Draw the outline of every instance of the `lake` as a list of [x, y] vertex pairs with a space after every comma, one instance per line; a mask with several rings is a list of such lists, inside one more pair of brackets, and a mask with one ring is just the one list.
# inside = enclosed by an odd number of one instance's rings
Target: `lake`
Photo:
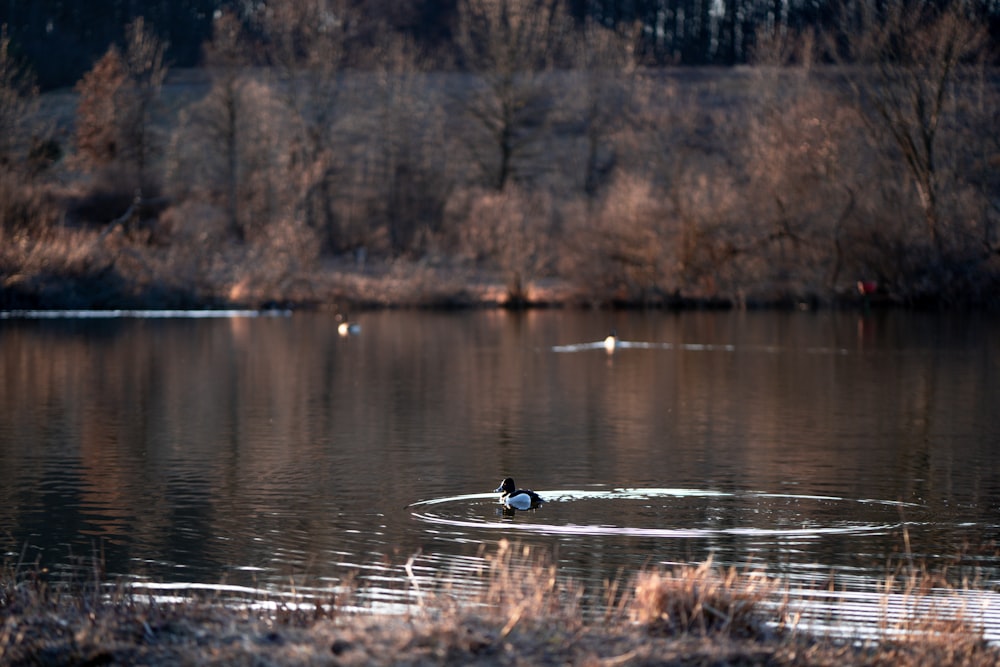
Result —
[[[59, 576], [85, 576], [96, 557], [108, 575], [162, 590], [230, 590], [323, 595], [352, 572], [372, 606], [406, 603], [414, 575], [427, 583], [446, 577], [454, 591], [473, 590], [484, 551], [505, 538], [551, 550], [562, 574], [594, 587], [646, 567], [703, 561], [759, 568], [803, 588], [872, 591], [889, 570], [913, 559], [992, 589], [1000, 579], [1000, 318], [991, 315], [894, 312], [617, 312], [561, 310], [489, 311], [360, 313], [361, 333], [341, 337], [330, 314], [209, 317], [52, 317], [0, 320], [0, 542], [7, 563], [37, 563]], [[504, 512], [492, 491], [506, 474], [547, 499], [537, 510]], [[621, 343], [612, 355], [598, 343], [614, 328]]]

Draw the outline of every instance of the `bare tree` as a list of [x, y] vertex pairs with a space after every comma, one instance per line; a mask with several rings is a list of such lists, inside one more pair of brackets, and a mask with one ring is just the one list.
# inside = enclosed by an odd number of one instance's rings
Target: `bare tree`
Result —
[[373, 167], [369, 170], [371, 190], [375, 195], [372, 218], [386, 229], [390, 250], [395, 253], [420, 249], [413, 247], [421, 233], [434, 233], [439, 226], [446, 196], [448, 178], [440, 148], [446, 142], [441, 97], [427, 72], [426, 58], [411, 39], [399, 35], [388, 39], [378, 54], [374, 70], [376, 109], [368, 115], [367, 151]]
[[986, 35], [985, 26], [966, 15], [966, 4], [955, 0], [942, 7], [935, 3], [894, 3], [876, 4], [863, 0], [858, 0], [846, 8], [841, 34], [846, 35], [847, 58], [852, 65], [850, 81], [860, 109], [874, 138], [879, 141], [887, 137], [896, 150], [915, 189], [927, 236], [938, 257], [944, 256], [949, 238], [948, 221], [942, 210], [942, 200], [948, 168], [943, 134], [949, 124], [954, 125], [956, 110], [956, 86], [961, 83], [963, 66], [977, 62], [983, 52]]
[[572, 24], [563, 10], [561, 1], [547, 0], [541, 3], [531, 0], [460, 0], [455, 40], [461, 65], [475, 77], [470, 84], [473, 89], [465, 101], [465, 109], [483, 136], [469, 138], [471, 150], [490, 186], [502, 190], [510, 180], [527, 175], [528, 162], [547, 131], [546, 122], [553, 101], [548, 88], [548, 75], [559, 54], [565, 47]]
[[37, 97], [37, 91], [26, 68], [18, 62], [11, 51], [11, 44], [5, 24], [0, 29], [0, 163], [9, 163], [13, 158], [18, 138], [22, 136], [25, 123]]
[[[751, 58], [755, 94], [746, 109], [745, 140], [740, 142], [746, 179], [746, 227], [753, 232], [742, 250], [761, 257], [759, 281], [770, 282], [777, 298], [797, 297], [835, 290], [848, 262], [842, 242], [845, 224], [855, 210], [858, 181], [865, 178], [863, 162], [870, 158], [864, 146], [861, 124], [851, 104], [844, 104], [823, 72], [813, 67], [815, 41], [812, 32], [799, 33], [774, 29], [759, 33]], [[851, 287], [859, 277], [857, 265], [846, 276]]]
[[120, 109], [123, 158], [133, 167], [141, 187], [148, 188], [160, 179], [153, 179], [152, 170], [156, 159], [160, 157], [162, 148], [159, 135], [156, 131], [153, 117], [168, 70], [164, 60], [164, 53], [168, 45], [157, 37], [146, 25], [143, 17], [138, 17], [126, 26], [126, 48], [124, 56], [124, 63], [127, 76], [126, 85], [120, 93]]
[[508, 304], [521, 305], [527, 300], [531, 283], [549, 270], [553, 260], [552, 232], [550, 228], [554, 217], [552, 198], [548, 192], [540, 189], [528, 190], [512, 183], [505, 190], [477, 189], [466, 193], [470, 197], [463, 215], [464, 222], [461, 226], [461, 244], [464, 251], [489, 267], [500, 271], [506, 284]]
[[[722, 278], [727, 272], [733, 243], [730, 219], [733, 163], [728, 151], [719, 148], [737, 145], [733, 109], [700, 104], [692, 87], [685, 86], [671, 73], [652, 68], [641, 73], [634, 81], [626, 127], [622, 134], [623, 152], [631, 156], [630, 166], [622, 169], [613, 182], [612, 190], [624, 188], [623, 192], [608, 191], [611, 207], [605, 204], [605, 211], [614, 211], [633, 195], [640, 201], [654, 195], [662, 200], [659, 209], [647, 206], [639, 219], [649, 226], [666, 256], [656, 258], [656, 284], [645, 288], [645, 292], [671, 290], [710, 292], [721, 289]], [[649, 181], [646, 185], [632, 183], [636, 177]]]
[[[303, 142], [305, 121], [296, 105], [298, 85], [308, 86], [309, 72], [294, 69], [298, 60], [282, 60], [279, 68], [253, 68], [254, 58], [266, 54], [279, 63], [282, 34], [271, 31], [274, 25], [264, 22], [263, 42], [277, 45], [272, 53], [254, 49], [242, 21], [230, 11], [216, 17], [213, 38], [204, 48], [212, 84], [207, 94], [185, 110], [172, 144], [172, 172], [174, 186], [183, 197], [207, 202], [220, 213], [222, 233], [239, 242], [236, 248], [256, 265], [246, 270], [256, 279], [275, 280], [277, 276], [287, 276], [314, 259], [318, 245], [315, 234], [306, 228], [301, 202], [315, 163], [305, 159], [315, 154]], [[276, 69], [282, 77], [271, 75]]]
[[582, 78], [581, 85], [573, 87], [572, 91], [577, 105], [586, 143], [586, 159], [584, 164], [583, 187], [588, 197], [595, 198], [602, 183], [607, 180], [616, 162], [611, 136], [623, 126], [627, 116], [625, 111], [633, 93], [632, 86], [636, 69], [633, 51], [635, 35], [606, 28], [588, 17], [580, 30], [576, 32], [574, 61]]
[[[111, 179], [120, 187], [147, 189], [154, 186], [151, 170], [160, 148], [153, 122], [153, 114], [167, 70], [163, 60], [165, 46], [145, 25], [141, 16], [126, 27], [127, 48], [124, 55], [113, 45], [76, 86], [80, 96], [77, 114], [77, 150], [83, 166], [91, 170], [112, 169]], [[129, 182], [121, 183], [126, 176]]]
[[[433, 206], [436, 175], [424, 160], [428, 136], [439, 126], [429, 111], [434, 104], [426, 80], [418, 80], [421, 57], [412, 40], [392, 32], [387, 26], [361, 16], [347, 0], [292, 0], [265, 9], [263, 22], [271, 58], [281, 75], [280, 86], [294, 124], [290, 178], [298, 185], [297, 211], [320, 234], [327, 252], [356, 251], [361, 258], [368, 250], [401, 252], [411, 243], [418, 220], [413, 219], [423, 205]], [[350, 48], [372, 37], [359, 35], [359, 31], [379, 29], [377, 42], [369, 48]], [[361, 65], [365, 74], [359, 76], [352, 66]]]
[[356, 28], [357, 18], [345, 0], [291, 0], [267, 5], [261, 22], [269, 42], [269, 55], [281, 76], [280, 90], [294, 123], [295, 130], [289, 146], [292, 179], [297, 189], [296, 212], [319, 234], [328, 251], [339, 245], [338, 223], [334, 204], [337, 197], [336, 176], [346, 155], [339, 145], [341, 135], [336, 125], [342, 113], [343, 86], [340, 79], [347, 54], [346, 45]]
[[185, 119], [204, 142], [194, 159], [199, 161], [198, 169], [206, 179], [209, 189], [221, 193], [228, 229], [239, 240], [246, 240], [246, 223], [240, 189], [242, 177], [241, 156], [246, 144], [241, 134], [244, 124], [244, 116], [250, 112], [243, 93], [246, 82], [243, 70], [248, 60], [242, 23], [234, 13], [227, 11], [215, 18], [212, 40], [205, 47], [207, 64], [213, 84], [207, 96], [187, 112]]
[[0, 234], [14, 228], [26, 229], [39, 227], [48, 214], [43, 214], [43, 199], [38, 188], [31, 187], [36, 171], [31, 165], [32, 151], [38, 149], [26, 140], [28, 119], [36, 108], [38, 93], [28, 70], [12, 54], [6, 26], [0, 26]]
[[83, 168], [92, 171], [106, 167], [118, 160], [121, 150], [116, 98], [126, 82], [127, 74], [121, 55], [117, 48], [112, 46], [83, 77], [76, 87], [79, 97], [76, 121], [76, 141], [77, 155]]

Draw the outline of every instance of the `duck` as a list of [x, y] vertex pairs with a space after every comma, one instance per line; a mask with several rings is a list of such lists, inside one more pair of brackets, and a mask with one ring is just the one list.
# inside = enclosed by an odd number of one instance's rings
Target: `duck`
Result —
[[606, 351], [606, 352], [610, 354], [614, 352], [618, 341], [618, 338], [615, 330], [612, 330], [610, 334], [604, 339], [603, 345]]
[[350, 335], [358, 335], [361, 331], [361, 327], [358, 323], [349, 322], [342, 314], [338, 314], [336, 318], [338, 322], [337, 330], [339, 335], [343, 337]]
[[542, 498], [532, 490], [521, 489], [517, 489], [514, 480], [510, 477], [506, 477], [494, 491], [496, 493], [501, 493], [500, 502], [506, 506], [511, 508], [523, 510], [534, 508], [544, 502]]

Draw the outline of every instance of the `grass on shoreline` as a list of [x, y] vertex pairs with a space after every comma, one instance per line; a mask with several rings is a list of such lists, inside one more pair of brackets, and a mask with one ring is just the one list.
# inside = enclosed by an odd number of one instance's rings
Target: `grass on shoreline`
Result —
[[502, 277], [497, 272], [446, 261], [435, 263], [407, 260], [357, 262], [353, 257], [329, 257], [305, 265], [273, 263], [266, 253], [249, 248], [229, 248], [205, 258], [181, 249], [143, 247], [113, 234], [105, 240], [92, 230], [63, 230], [47, 240], [8, 240], [0, 233], [0, 246], [0, 310], [70, 309], [152, 309], [265, 308], [276, 305], [306, 309], [347, 309], [401, 307], [459, 308], [522, 305], [542, 306], [590, 304], [579, 288], [557, 279], [538, 279], [525, 286], [524, 303], [512, 304]]
[[[495, 552], [485, 556], [482, 591], [476, 600], [459, 602], [444, 589], [420, 595], [420, 602], [403, 614], [352, 613], [350, 595], [342, 595], [323, 604], [230, 605], [210, 597], [189, 599], [181, 603], [163, 603], [125, 586], [94, 581], [76, 586], [47, 584], [38, 571], [6, 566], [0, 574], [0, 665], [188, 664], [327, 665], [421, 665], [427, 664], [534, 665], [561, 664], [606, 665], [994, 665], [1000, 662], [1000, 647], [984, 642], [982, 631], [959, 614], [930, 611], [884, 630], [878, 639], [858, 640], [820, 636], [799, 629], [793, 607], [783, 601], [781, 584], [761, 573], [714, 566], [710, 560], [697, 565], [641, 572], [631, 579], [606, 584], [602, 614], [583, 613], [584, 588], [560, 576], [549, 556], [502, 541]], [[939, 583], [932, 575], [911, 574], [904, 588], [918, 606]], [[896, 585], [889, 575], [886, 590]]]

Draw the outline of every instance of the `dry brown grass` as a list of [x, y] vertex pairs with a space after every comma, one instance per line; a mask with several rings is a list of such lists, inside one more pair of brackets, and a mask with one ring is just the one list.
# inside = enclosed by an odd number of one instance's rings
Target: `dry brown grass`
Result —
[[763, 572], [741, 572], [732, 567], [724, 570], [714, 567], [711, 558], [696, 566], [681, 566], [670, 572], [651, 571], [640, 573], [636, 579], [633, 602], [630, 610], [632, 619], [648, 628], [650, 632], [673, 635], [688, 634], [706, 635], [715, 634], [748, 638], [770, 638], [774, 633], [766, 623], [776, 615], [769, 604], [775, 597], [778, 587], [777, 582], [766, 577]]
[[95, 226], [50, 225], [32, 230], [0, 228], [0, 309], [258, 307], [278, 304], [305, 307], [341, 307], [345, 304], [368, 307], [463, 307], [509, 305], [515, 297], [521, 303], [568, 303], [575, 293], [560, 280], [532, 281], [530, 271], [516, 272], [523, 278], [515, 290], [510, 281], [515, 272], [445, 259], [435, 262], [377, 258], [361, 262], [350, 256], [320, 257], [317, 252], [319, 244], [313, 229], [287, 218], [268, 226], [257, 239], [244, 243], [230, 243], [226, 236], [224, 216], [212, 206], [189, 202], [166, 208], [157, 222], [136, 216], [118, 224]]
[[910, 564], [903, 572], [888, 575], [881, 584], [879, 635], [894, 644], [894, 650], [903, 653], [926, 652], [935, 656], [935, 663], [959, 664], [963, 656], [975, 655], [986, 647], [982, 621], [975, 619], [984, 610], [975, 608], [976, 602], [962, 596], [962, 591], [980, 589], [979, 583], [964, 581], [957, 587], [941, 573], [932, 572], [921, 566]]
[[503, 623], [500, 636], [505, 637], [522, 621], [530, 623], [546, 623], [552, 619], [559, 619], [563, 630], [578, 629], [582, 616], [581, 602], [585, 591], [571, 579], [559, 576], [558, 569], [548, 552], [536, 550], [526, 545], [515, 545], [506, 540], [501, 540], [496, 552], [486, 556], [488, 585], [477, 604]]
[[561, 575], [549, 551], [505, 541], [483, 554], [480, 593], [461, 600], [445, 585], [423, 592], [420, 603], [403, 614], [351, 613], [357, 602], [349, 586], [329, 600], [264, 599], [259, 605], [231, 604], [222, 599], [192, 597], [182, 603], [158, 602], [135, 589], [102, 583], [98, 574], [78, 585], [47, 583], [43, 572], [7, 567], [0, 572], [0, 664], [123, 664], [416, 665], [437, 664], [528, 665], [551, 664], [616, 665], [902, 665], [995, 665], [1000, 658], [1000, 649], [983, 641], [982, 633], [947, 606], [935, 610], [929, 596], [939, 594], [941, 582], [930, 574], [901, 583], [889, 576], [885, 581], [887, 601], [902, 591], [921, 612], [872, 640], [856, 641], [811, 635], [784, 622], [781, 585], [758, 572], [718, 568], [711, 563], [640, 572], [634, 579], [606, 587], [602, 601], [604, 613], [587, 613], [583, 586]]

